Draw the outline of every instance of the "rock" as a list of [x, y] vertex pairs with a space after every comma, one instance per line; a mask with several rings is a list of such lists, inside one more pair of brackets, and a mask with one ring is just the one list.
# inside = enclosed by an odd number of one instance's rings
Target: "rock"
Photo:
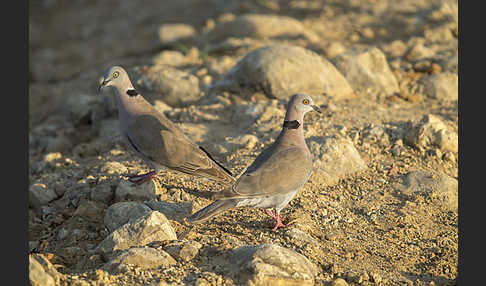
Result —
[[429, 58], [433, 58], [435, 52], [431, 49], [425, 46], [424, 45], [424, 39], [421, 38], [415, 41], [412, 40], [413, 43], [406, 53], [406, 59], [410, 61], [415, 61]]
[[395, 40], [388, 44], [383, 46], [382, 48], [383, 52], [387, 53], [389, 55], [394, 58], [399, 58], [403, 56], [406, 52], [407, 51], [407, 47], [405, 43], [403, 41], [399, 40]]
[[199, 252], [199, 250], [202, 246], [199, 242], [193, 241], [183, 241], [182, 240], [178, 241], [172, 242], [165, 246], [164, 249], [165, 251], [178, 260], [183, 261], [189, 261], [196, 257]]
[[61, 241], [65, 239], [69, 234], [69, 230], [65, 229], [66, 228], [62, 228], [58, 231], [57, 238], [60, 242]]
[[287, 230], [286, 229], [285, 235], [289, 237], [291, 241], [296, 242], [301, 245], [304, 244], [318, 245], [320, 243], [319, 242], [307, 233], [299, 229], [295, 228], [291, 228]]
[[107, 204], [114, 198], [114, 189], [110, 184], [106, 183], [102, 183], [97, 185], [94, 189], [90, 191], [90, 199], [94, 201], [101, 202]]
[[164, 251], [148, 247], [134, 247], [129, 249], [121, 251], [115, 255], [110, 261], [103, 266], [103, 270], [104, 269], [111, 272], [120, 272], [121, 265], [133, 265], [138, 267], [142, 269], [147, 269], [154, 268], [162, 266], [165, 267], [176, 264], [176, 260]]
[[327, 57], [332, 59], [333, 58], [345, 52], [346, 50], [346, 48], [342, 43], [333, 41], [327, 46], [325, 50]]
[[336, 279], [332, 281], [330, 285], [333, 286], [346, 286], [350, 285], [343, 279], [341, 278], [336, 278]]
[[399, 92], [399, 88], [398, 83], [394, 75], [390, 69], [385, 56], [378, 48], [373, 47], [371, 48], [356, 48], [341, 54], [332, 60], [333, 61], [338, 70], [342, 73], [353, 89], [354, 91], [367, 92], [374, 94], [382, 93], [386, 95], [392, 95], [395, 93]]
[[233, 251], [233, 257], [232, 261], [236, 267], [242, 281], [246, 280], [248, 285], [314, 285], [314, 278], [318, 271], [317, 267], [304, 256], [292, 250], [273, 244], [264, 244], [257, 246], [243, 246], [238, 248]]
[[73, 214], [73, 216], [78, 216], [94, 221], [98, 221], [102, 216], [104, 210], [103, 205], [98, 202], [91, 201], [83, 198], [80, 201], [78, 206]]
[[457, 1], [440, 1], [439, 5], [435, 6], [433, 10], [430, 13], [427, 18], [432, 21], [444, 21], [456, 23], [458, 22], [458, 5]]
[[53, 162], [62, 158], [62, 154], [59, 152], [53, 152], [45, 155], [43, 161], [47, 163], [49, 163]]
[[45, 258], [42, 254], [29, 254], [29, 275], [30, 285], [35, 286], [40, 286], [59, 285], [62, 276], [50, 262], [50, 261]]
[[67, 113], [68, 116], [72, 122], [75, 126], [79, 125], [88, 124], [92, 121], [92, 117], [93, 111], [98, 105], [103, 105], [103, 101], [102, 97], [94, 95], [81, 94], [67, 94], [65, 97], [65, 101], [62, 110]]
[[431, 75], [425, 77], [421, 79], [421, 83], [424, 87], [423, 91], [425, 95], [435, 99], [439, 99], [445, 101], [451, 101], [458, 100], [458, 77], [456, 73], [443, 73]]
[[152, 66], [146, 67], [140, 69], [141, 75], [140, 82], [143, 88], [150, 90], [156, 93], [157, 95], [155, 99], [160, 99], [172, 107], [180, 107], [187, 106], [197, 101], [200, 97], [201, 92], [199, 86], [199, 79], [195, 76], [187, 72], [179, 70], [173, 67], [165, 65], [156, 65]]
[[110, 232], [112, 232], [119, 227], [130, 221], [135, 220], [143, 216], [148, 215], [153, 211], [143, 203], [135, 202], [119, 202], [112, 205], [106, 210], [104, 218], [104, 224]]
[[30, 285], [35, 286], [51, 286], [49, 285], [55, 286], [56, 284], [53, 277], [46, 273], [44, 269], [39, 262], [38, 262], [30, 256], [29, 257], [29, 277]]
[[178, 23], [173, 24], [164, 24], [159, 27], [159, 40], [161, 44], [173, 44], [179, 42], [186, 41], [193, 38], [196, 34], [195, 29], [191, 26], [186, 24]]
[[384, 127], [380, 125], [376, 126], [372, 124], [371, 124], [365, 128], [361, 131], [362, 136], [362, 140], [363, 142], [367, 142], [370, 144], [374, 144], [378, 143], [382, 146], [388, 146], [390, 142], [389, 141], [389, 137]]
[[437, 27], [425, 29], [424, 32], [424, 36], [427, 42], [434, 43], [440, 43], [456, 41], [457, 43], [457, 38], [453, 35], [453, 31], [451, 25], [447, 24], [445, 24]]
[[289, 38], [295, 39], [297, 37], [301, 37], [312, 42], [318, 42], [320, 37], [301, 24], [299, 21], [291, 17], [276, 15], [252, 14], [247, 14], [236, 17], [232, 20], [219, 23], [207, 35], [207, 39], [212, 42], [219, 42], [231, 37], [238, 38], [254, 38], [265, 39], [278, 37], [278, 39]]
[[237, 143], [242, 146], [249, 150], [253, 149], [258, 142], [258, 138], [254, 135], [248, 134], [244, 134], [246, 135], [242, 135], [236, 138], [236, 143]]
[[41, 206], [46, 204], [52, 201], [58, 197], [56, 193], [53, 189], [47, 188], [45, 184], [37, 183], [32, 185], [29, 189], [29, 206], [33, 207], [35, 209], [40, 209]]
[[58, 196], [58, 197], [62, 197], [63, 196], [67, 189], [65, 185], [62, 182], [58, 181], [59, 182], [54, 182], [52, 188], [53, 186], [53, 189]]
[[121, 180], [116, 188], [115, 193], [115, 200], [116, 202], [129, 200], [144, 201], [156, 200], [158, 192], [157, 185], [151, 180], [144, 183], [140, 185], [136, 185], [126, 180]]
[[114, 161], [111, 161], [104, 163], [100, 170], [101, 173], [111, 175], [115, 174], [119, 175], [122, 174], [126, 174], [128, 171], [128, 169], [122, 164], [118, 162]]
[[423, 170], [411, 171], [403, 178], [402, 182], [396, 184], [395, 187], [400, 194], [413, 201], [419, 196], [429, 199], [448, 210], [451, 211], [457, 212], [458, 204], [458, 180], [440, 172], [427, 171]]
[[[285, 45], [273, 45], [260, 48], [252, 51], [243, 58], [227, 73], [223, 79], [215, 83], [214, 88], [232, 91], [238, 93], [250, 95], [257, 91], [263, 92], [267, 97], [287, 100], [292, 95], [296, 93], [319, 94], [325, 93], [336, 98], [346, 98], [351, 97], [354, 93], [347, 81], [331, 63], [319, 55], [314, 52], [301, 47]], [[320, 100], [316, 96], [314, 100]]]
[[146, 201], [145, 204], [148, 208], [162, 213], [170, 220], [180, 221], [192, 213], [193, 207], [192, 202], [184, 202], [176, 203], [161, 201]]
[[164, 215], [157, 211], [153, 211], [149, 214], [141, 217], [133, 221], [130, 221], [115, 230], [99, 244], [96, 250], [98, 253], [102, 254], [105, 259], [110, 257], [110, 256], [114, 251], [126, 249], [135, 246], [143, 246], [154, 241], [176, 240], [177, 238], [176, 234], [170, 223]]
[[177, 66], [182, 65], [186, 63], [186, 59], [183, 53], [182, 53], [178, 51], [169, 50], [165, 50], [160, 53], [154, 57], [152, 61], [154, 65], [162, 65]]
[[416, 123], [409, 122], [409, 129], [404, 139], [405, 143], [420, 149], [432, 149], [436, 147], [440, 148], [444, 152], [450, 151], [451, 152], [458, 153], [458, 134], [452, 130], [438, 117], [429, 113], [428, 115], [424, 115], [420, 121]]
[[313, 155], [314, 165], [313, 173], [319, 175], [313, 176], [313, 180], [319, 180], [321, 184], [326, 186], [335, 184], [343, 177], [366, 169], [367, 165], [363, 160], [349, 138], [333, 135], [332, 136], [314, 137], [309, 138], [308, 142], [310, 150]]

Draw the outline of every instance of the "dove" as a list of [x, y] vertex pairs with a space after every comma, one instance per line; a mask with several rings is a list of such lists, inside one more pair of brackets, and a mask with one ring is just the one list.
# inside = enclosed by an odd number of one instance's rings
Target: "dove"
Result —
[[119, 128], [122, 137], [127, 146], [147, 164], [153, 170], [145, 174], [128, 176], [130, 181], [138, 185], [153, 178], [161, 171], [171, 170], [186, 174], [207, 178], [218, 182], [226, 186], [232, 185], [235, 180], [230, 171], [218, 162], [201, 146], [191, 141], [178, 126], [157, 110], [134, 88], [126, 71], [121, 66], [113, 66], [106, 69], [98, 90], [99, 93], [105, 87], [113, 87], [118, 110]]
[[262, 208], [276, 222], [272, 229], [276, 230], [280, 227], [286, 227], [291, 224], [284, 224], [280, 212], [297, 194], [308, 180], [312, 172], [312, 157], [304, 138], [303, 123], [304, 115], [309, 111], [321, 112], [320, 108], [314, 104], [310, 96], [303, 94], [294, 94], [290, 98], [281, 132], [272, 144], [258, 155], [253, 162], [236, 181], [233, 185], [219, 192], [215, 193], [213, 197], [216, 201], [186, 218], [187, 222], [191, 224], [201, 223], [217, 215], [226, 210], [237, 207], [249, 207]]

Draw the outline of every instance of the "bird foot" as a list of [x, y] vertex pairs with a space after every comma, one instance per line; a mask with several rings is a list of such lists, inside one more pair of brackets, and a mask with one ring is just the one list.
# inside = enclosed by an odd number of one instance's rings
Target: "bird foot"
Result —
[[272, 230], [273, 231], [277, 230], [279, 227], [284, 228], [288, 227], [294, 223], [294, 221], [292, 221], [286, 224], [282, 223], [283, 219], [277, 212], [273, 213], [272, 211], [267, 209], [266, 211], [265, 209], [266, 214], [273, 218], [276, 222]]
[[128, 180], [136, 185], [139, 185], [143, 183], [152, 179], [156, 174], [155, 170], [147, 173], [138, 175], [128, 175]]

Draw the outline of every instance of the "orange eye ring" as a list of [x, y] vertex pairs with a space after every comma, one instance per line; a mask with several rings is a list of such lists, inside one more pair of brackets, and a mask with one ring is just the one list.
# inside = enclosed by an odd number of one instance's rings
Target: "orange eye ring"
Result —
[[308, 99], [305, 99], [301, 102], [305, 105], [308, 105], [309, 104], [309, 100]]

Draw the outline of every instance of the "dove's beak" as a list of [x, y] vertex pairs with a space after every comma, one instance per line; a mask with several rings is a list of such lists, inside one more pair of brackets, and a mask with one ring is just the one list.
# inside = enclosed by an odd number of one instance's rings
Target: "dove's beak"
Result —
[[311, 106], [316, 112], [321, 113], [322, 113], [321, 109], [317, 106], [315, 105], [311, 105]]
[[109, 81], [110, 80], [106, 80], [102, 79], [101, 81], [100, 79], [100, 84], [98, 88], [98, 93], [102, 92], [101, 91], [106, 85]]

